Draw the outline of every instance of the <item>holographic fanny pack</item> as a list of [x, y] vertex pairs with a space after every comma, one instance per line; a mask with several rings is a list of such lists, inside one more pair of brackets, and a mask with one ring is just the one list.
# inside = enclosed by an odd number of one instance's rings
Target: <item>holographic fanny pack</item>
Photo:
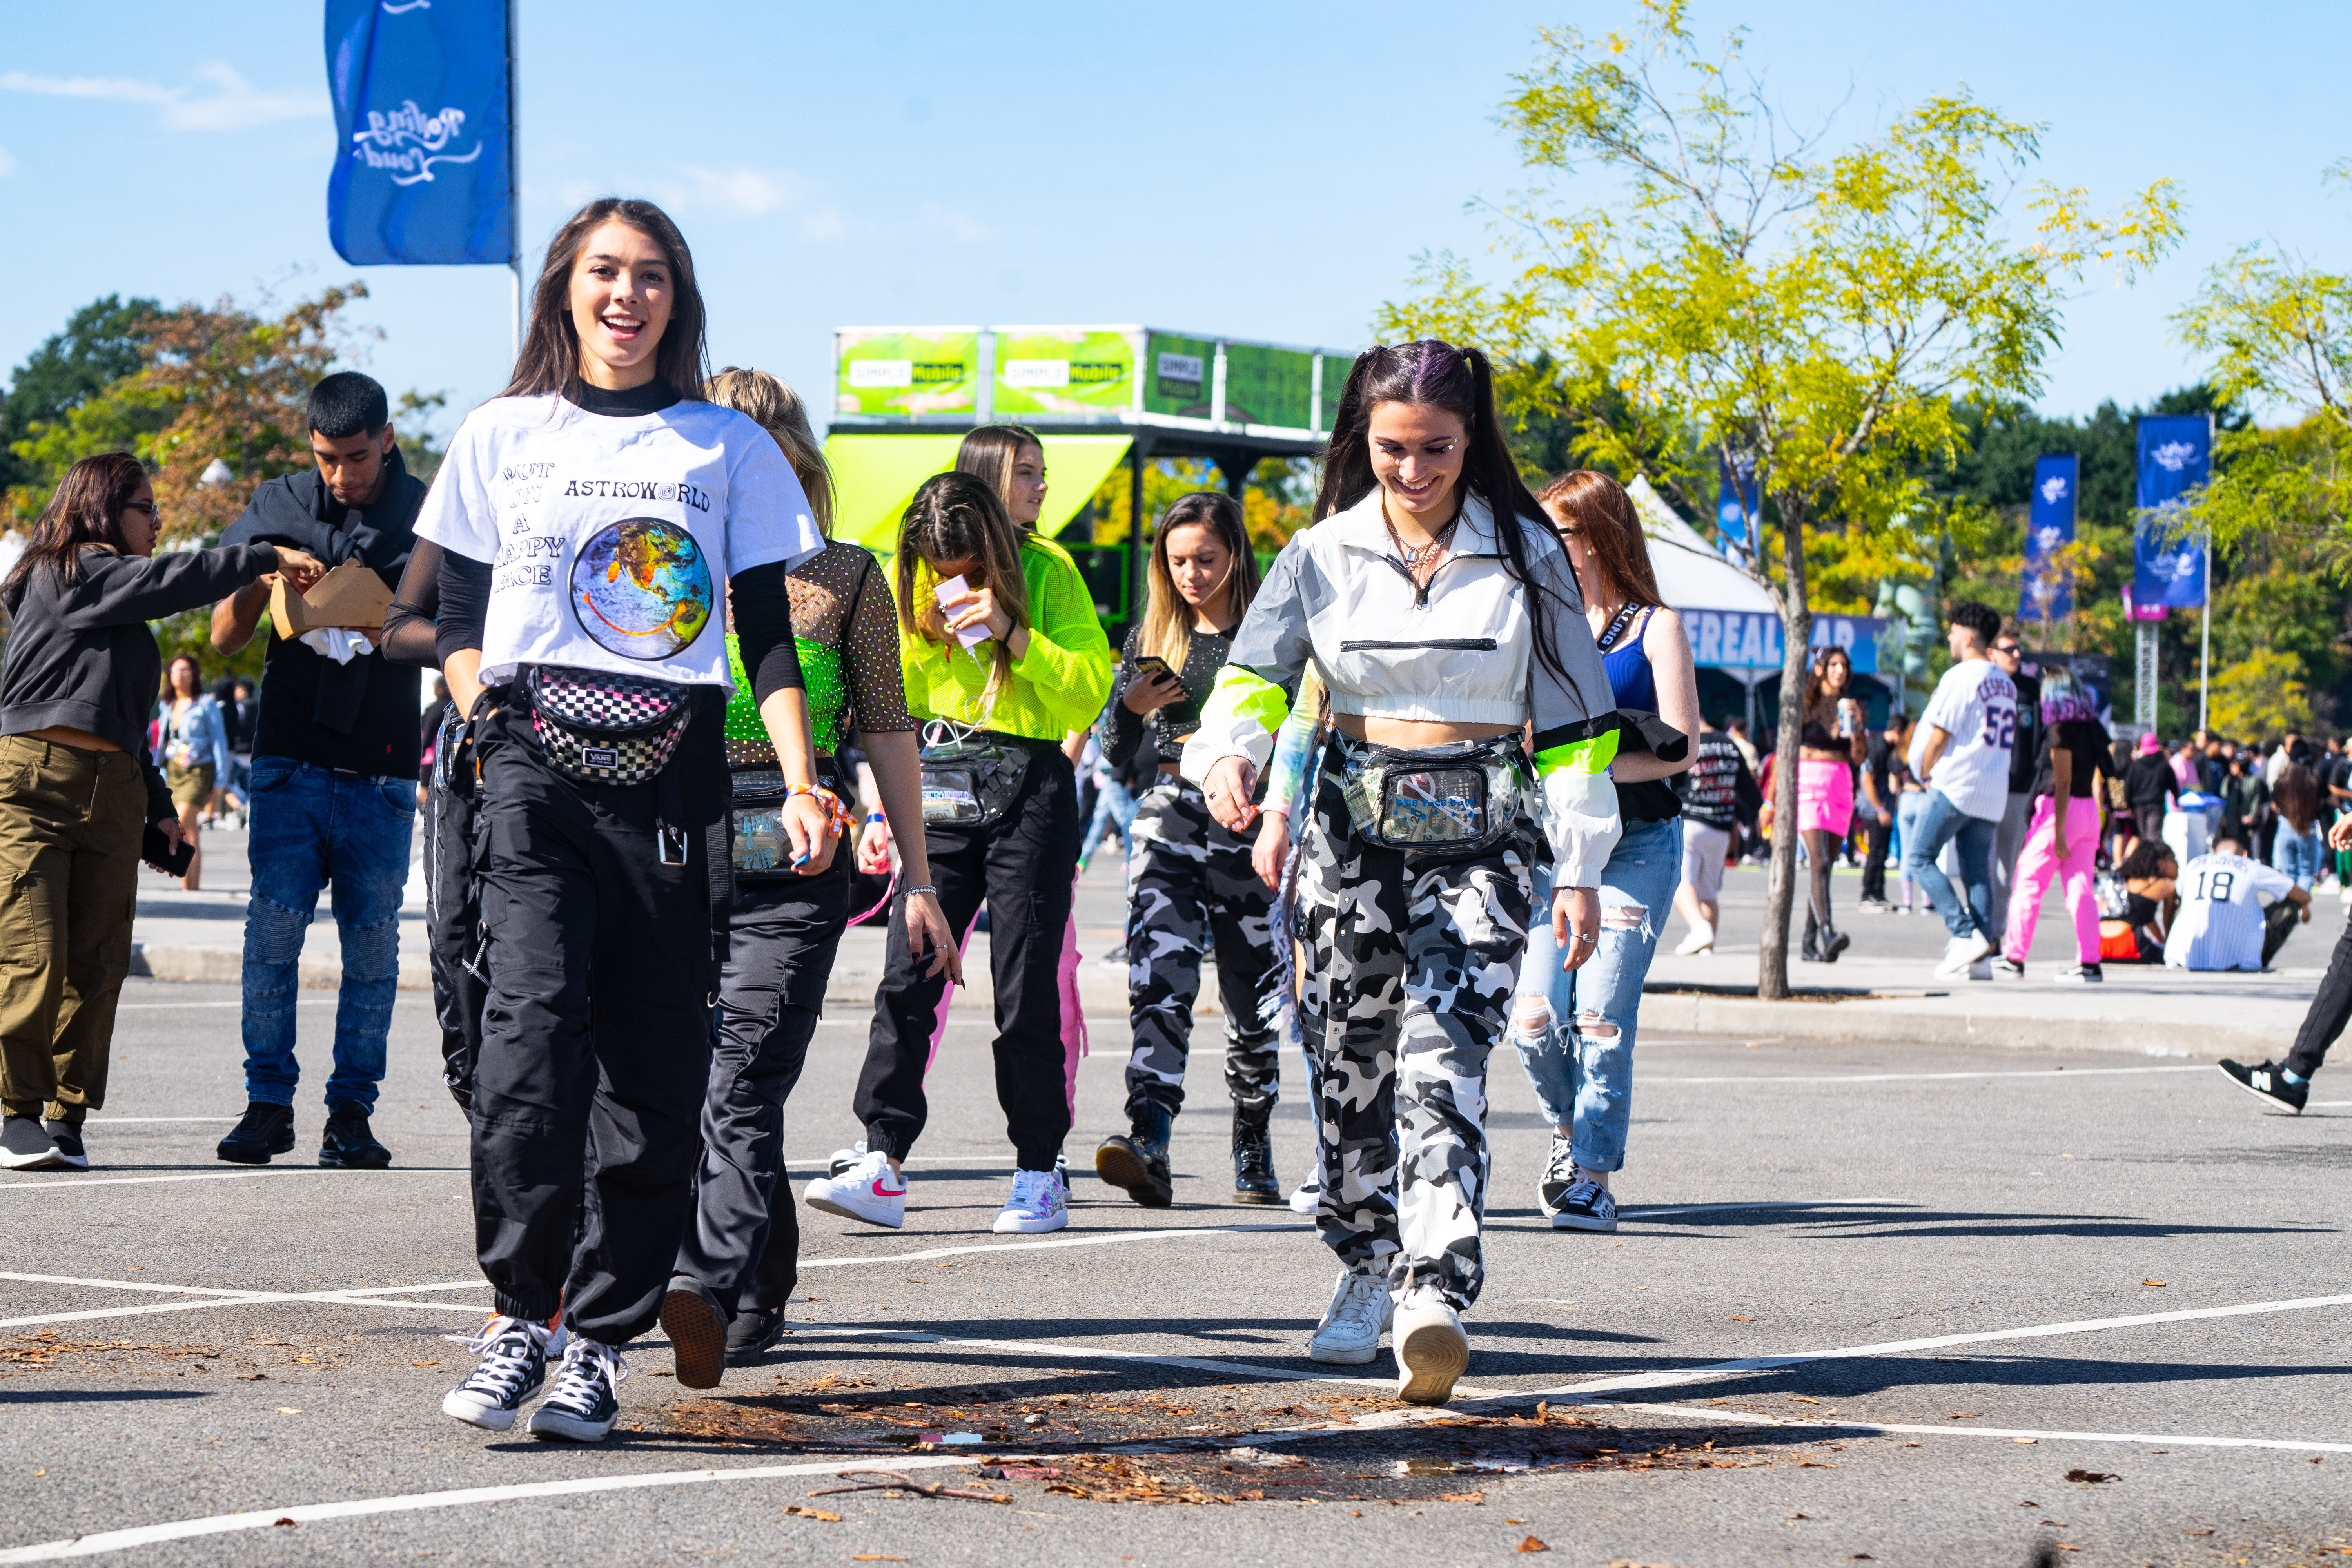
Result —
[[1516, 733], [1486, 740], [1411, 750], [1379, 747], [1342, 735], [1334, 738], [1339, 764], [1334, 773], [1359, 837], [1385, 847], [1423, 853], [1476, 854], [1497, 844], [1516, 829], [1529, 784], [1525, 752]]

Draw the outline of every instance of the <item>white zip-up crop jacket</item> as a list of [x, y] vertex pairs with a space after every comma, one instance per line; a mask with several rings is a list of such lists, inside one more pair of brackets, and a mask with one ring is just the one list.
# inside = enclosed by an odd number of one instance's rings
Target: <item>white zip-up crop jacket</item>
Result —
[[1548, 594], [1549, 626], [1566, 682], [1536, 658], [1525, 590], [1507, 575], [1489, 507], [1477, 498], [1466, 499], [1449, 552], [1424, 589], [1417, 588], [1389, 538], [1377, 487], [1358, 504], [1296, 534], [1283, 551], [1234, 637], [1231, 657], [1202, 709], [1200, 728], [1184, 746], [1181, 770], [1197, 784], [1220, 759], [1238, 754], [1263, 771], [1303, 669], [1311, 658], [1336, 712], [1402, 720], [1517, 725], [1531, 721], [1543, 821], [1560, 887], [1593, 888], [1622, 831], [1610, 770], [1619, 727], [1611, 689], [1563, 550], [1549, 527], [1521, 518], [1534, 578]]

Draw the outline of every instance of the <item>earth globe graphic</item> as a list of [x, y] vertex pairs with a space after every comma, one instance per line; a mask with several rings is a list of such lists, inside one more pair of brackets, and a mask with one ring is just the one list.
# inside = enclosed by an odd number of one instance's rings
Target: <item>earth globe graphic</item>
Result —
[[602, 647], [634, 660], [667, 658], [693, 643], [711, 618], [715, 588], [706, 559], [690, 533], [673, 523], [652, 518], [631, 518], [603, 528], [580, 549], [570, 575], [570, 596], [579, 626]]

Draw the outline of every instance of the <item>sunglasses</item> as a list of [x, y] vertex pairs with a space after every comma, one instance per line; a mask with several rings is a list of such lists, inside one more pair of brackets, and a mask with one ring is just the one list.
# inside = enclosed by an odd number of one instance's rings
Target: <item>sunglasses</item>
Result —
[[159, 510], [153, 502], [131, 501], [124, 503], [123, 510], [145, 512], [152, 522], [161, 515]]

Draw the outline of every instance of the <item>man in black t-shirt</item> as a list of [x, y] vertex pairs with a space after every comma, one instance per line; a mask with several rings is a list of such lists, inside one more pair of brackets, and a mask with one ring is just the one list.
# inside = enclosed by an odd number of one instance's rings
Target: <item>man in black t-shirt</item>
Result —
[[[248, 848], [252, 879], [244, 939], [242, 1017], [247, 1101], [246, 1116], [216, 1150], [223, 1160], [257, 1165], [292, 1149], [299, 959], [320, 892], [330, 888], [341, 941], [341, 978], [319, 1164], [373, 1170], [391, 1162], [368, 1125], [382, 1079], [399, 966], [398, 916], [409, 868], [419, 754], [419, 670], [397, 666], [341, 631], [318, 631], [268, 642], [253, 751]], [[427, 489], [402, 465], [382, 387], [363, 374], [330, 375], [312, 390], [306, 411], [315, 469], [263, 483], [222, 543], [294, 543], [332, 566], [356, 561], [395, 588], [414, 545], [413, 526]], [[210, 636], [215, 647], [232, 654], [249, 642], [266, 610], [272, 579], [268, 577], [215, 605]]]

